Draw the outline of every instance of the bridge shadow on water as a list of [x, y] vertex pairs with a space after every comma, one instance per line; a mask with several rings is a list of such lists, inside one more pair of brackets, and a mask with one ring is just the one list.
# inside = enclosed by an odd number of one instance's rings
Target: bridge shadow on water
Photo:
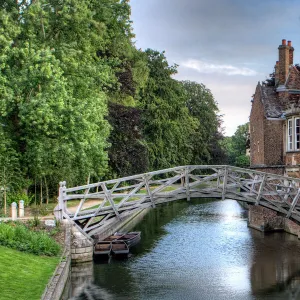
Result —
[[[197, 249], [203, 250], [194, 254], [200, 260], [215, 249], [218, 253], [216, 257], [211, 253], [212, 260], [206, 263], [212, 267], [207, 272], [214, 272], [214, 260], [218, 260], [218, 256], [224, 255], [226, 262], [230, 261], [230, 255], [246, 268], [246, 275], [237, 272], [237, 276], [232, 279], [222, 277], [231, 276], [225, 273], [219, 278], [238, 290], [243, 288], [238, 286], [240, 279], [248, 281], [241, 284], [246, 286], [247, 293], [242, 294], [234, 293], [221, 282], [211, 293], [200, 297], [197, 291], [210, 284], [204, 281], [195, 286], [194, 293], [184, 299], [258, 299], [300, 299], [300, 243], [296, 237], [285, 233], [263, 233], [247, 227], [246, 220], [247, 211], [235, 201], [228, 200], [224, 201], [208, 199], [192, 199], [190, 203], [184, 201], [180, 201], [163, 204], [143, 215], [137, 220], [138, 224], [131, 223], [125, 230], [137, 230], [142, 231], [142, 242], [132, 250], [132, 256], [128, 260], [118, 261], [112, 261], [108, 264], [89, 263], [75, 266], [71, 272], [73, 291], [69, 294], [76, 299], [181, 299], [186, 288], [182, 282], [178, 283], [174, 282], [164, 288], [179, 291], [177, 297], [173, 295], [168, 296], [163, 292], [158, 290], [161, 281], [167, 281], [159, 272], [155, 276], [159, 278], [157, 282], [145, 284], [145, 280], [151, 281], [154, 277], [140, 276], [145, 271], [138, 262], [149, 256], [153, 256], [152, 252], [162, 253], [163, 249], [156, 250], [163, 246], [161, 241], [176, 239], [176, 235], [171, 236], [181, 227], [183, 231], [190, 227], [190, 235], [196, 234], [194, 229], [198, 226], [203, 235], [211, 232], [214, 245], [199, 245]], [[156, 297], [141, 296], [137, 291], [150, 285]], [[205, 263], [194, 262], [194, 269], [202, 268]], [[158, 264], [162, 267], [170, 262], [149, 260]], [[160, 266], [150, 264], [146, 267], [155, 269]], [[177, 270], [183, 273], [176, 276], [186, 276], [184, 271]], [[220, 269], [227, 270], [221, 262]], [[174, 263], [175, 270], [181, 265]], [[182, 262], [190, 261], [186, 256]], [[229, 235], [222, 241], [222, 235]], [[174, 255], [170, 253], [162, 258]], [[188, 232], [186, 240], [190, 239]], [[170, 272], [170, 277], [175, 275]], [[218, 294], [223, 289], [223, 294]], [[207, 243], [208, 239], [202, 242]]]

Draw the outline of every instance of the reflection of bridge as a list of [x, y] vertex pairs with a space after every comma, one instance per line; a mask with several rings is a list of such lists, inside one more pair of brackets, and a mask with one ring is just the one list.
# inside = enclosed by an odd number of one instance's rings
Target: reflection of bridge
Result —
[[[58, 211], [60, 219], [64, 218], [72, 220], [86, 233], [90, 235], [108, 225], [125, 218], [144, 208], [154, 207], [158, 204], [181, 199], [200, 198], [227, 198], [265, 207], [277, 212], [286, 217], [300, 223], [300, 206], [298, 202], [300, 195], [300, 179], [286, 177], [268, 173], [228, 166], [198, 165], [176, 167], [163, 170], [85, 185], [77, 187], [67, 188], [65, 182], [60, 183]], [[69, 203], [74, 204], [74, 200], [77, 205], [76, 209], [72, 212]]]

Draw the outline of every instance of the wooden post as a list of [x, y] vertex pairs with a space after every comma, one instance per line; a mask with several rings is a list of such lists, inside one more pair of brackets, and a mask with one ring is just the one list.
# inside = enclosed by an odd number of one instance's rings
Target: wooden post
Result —
[[111, 194], [108, 190], [104, 182], [103, 184], [102, 182], [101, 186], [106, 197], [106, 198], [110, 203], [118, 219], [121, 220], [121, 218], [117, 208], [114, 203], [113, 198], [112, 200]]
[[255, 205], [259, 205], [260, 200], [263, 190], [267, 176], [268, 175], [264, 174], [263, 177], [262, 181], [260, 185], [259, 191], [257, 196]]
[[152, 193], [149, 186], [149, 183], [147, 175], [145, 175], [144, 178], [144, 180], [147, 192], [152, 204], [152, 207], [155, 208], [155, 204]]
[[289, 210], [286, 216], [286, 218], [289, 218], [291, 216], [292, 212], [298, 201], [300, 196], [300, 189], [299, 187], [297, 194], [293, 200], [293, 201]]
[[64, 203], [64, 198], [65, 190], [66, 186], [65, 188], [66, 182], [64, 181], [59, 183], [60, 186], [59, 191], [58, 201], [59, 207], [59, 218], [57, 219], [62, 220], [63, 220]]
[[185, 184], [187, 199], [187, 201], [190, 201], [190, 196], [189, 181], [189, 169], [190, 168], [186, 167], [185, 172]]
[[217, 181], [217, 188], [220, 188], [220, 172], [218, 168], [217, 173], [218, 174]]
[[226, 188], [227, 184], [228, 170], [227, 166], [225, 166], [224, 171], [223, 184], [222, 199], [223, 200], [225, 200]]

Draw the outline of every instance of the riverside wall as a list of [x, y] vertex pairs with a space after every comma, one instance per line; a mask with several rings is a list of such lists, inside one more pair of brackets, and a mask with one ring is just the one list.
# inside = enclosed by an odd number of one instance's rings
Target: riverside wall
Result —
[[[54, 273], [46, 287], [43, 295], [40, 299], [45, 300], [65, 300], [69, 299], [69, 292], [68, 294], [70, 279], [70, 275], [76, 277], [77, 273], [85, 272], [87, 280], [92, 274], [93, 246], [94, 242], [92, 238], [88, 236], [70, 221], [65, 219], [62, 224], [65, 228], [65, 246], [59, 263], [54, 272]], [[125, 230], [130, 230], [129, 228], [141, 220], [144, 216], [151, 208], [148, 208], [134, 213], [121, 220], [116, 221], [105, 228], [99, 233], [102, 239], [114, 233], [122, 228]], [[80, 290], [85, 284], [85, 282], [78, 282], [76, 289]], [[82, 278], [82, 276], [78, 276], [77, 277]]]
[[297, 235], [300, 239], [300, 226], [296, 223], [291, 220], [279, 215], [276, 211], [257, 205], [248, 205], [248, 226], [263, 232], [282, 231], [295, 235]]

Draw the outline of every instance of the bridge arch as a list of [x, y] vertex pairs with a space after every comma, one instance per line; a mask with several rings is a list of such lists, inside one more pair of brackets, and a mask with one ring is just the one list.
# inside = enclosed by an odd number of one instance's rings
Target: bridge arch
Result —
[[[225, 165], [188, 165], [110, 180], [74, 187], [67, 187], [65, 182], [60, 182], [59, 197], [59, 203], [55, 210], [56, 218], [61, 219], [69, 219], [85, 234], [90, 236], [97, 232], [102, 231], [115, 222], [123, 220], [143, 209], [149, 207], [154, 207], [159, 204], [182, 199], [203, 198], [233, 199], [253, 205], [265, 207], [277, 212], [281, 215], [300, 224], [300, 206], [299, 202], [300, 194], [300, 179], [288, 177]], [[68, 204], [75, 200], [79, 201], [76, 209], [72, 211]]]

